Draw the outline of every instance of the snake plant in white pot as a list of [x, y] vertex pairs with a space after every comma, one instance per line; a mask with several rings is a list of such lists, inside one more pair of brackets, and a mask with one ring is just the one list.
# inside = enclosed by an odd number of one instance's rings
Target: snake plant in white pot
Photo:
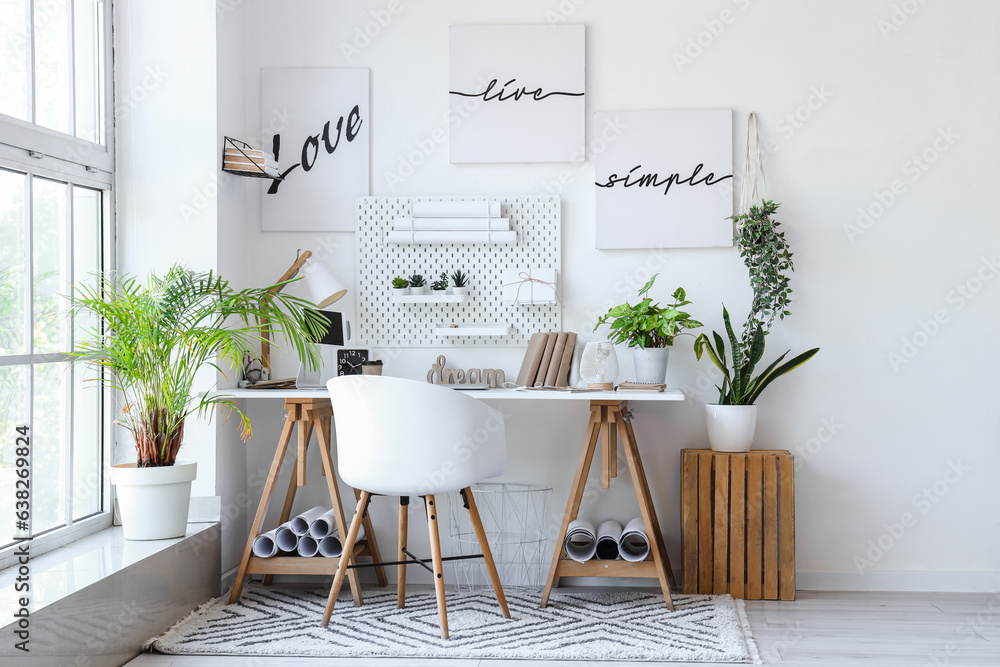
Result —
[[728, 311], [723, 306], [723, 316], [732, 354], [731, 367], [727, 358], [725, 342], [720, 334], [713, 332], [714, 345], [707, 335], [702, 334], [695, 340], [694, 349], [698, 360], [705, 352], [723, 374], [722, 386], [717, 386], [720, 392], [718, 405], [706, 405], [708, 416], [708, 432], [711, 448], [716, 451], [727, 452], [748, 452], [752, 446], [756, 425], [757, 408], [755, 402], [765, 388], [776, 379], [802, 365], [818, 352], [820, 348], [813, 348], [782, 364], [789, 351], [781, 355], [763, 371], [754, 378], [753, 373], [764, 352], [765, 347], [763, 327], [759, 325], [754, 328], [748, 349], [744, 350], [733, 331]]
[[314, 340], [319, 340], [326, 326], [311, 302], [275, 291], [278, 286], [236, 290], [214, 273], [195, 273], [175, 265], [163, 277], [151, 276], [144, 284], [129, 276], [98, 275], [93, 284], [77, 286], [75, 295], [69, 298], [72, 312], [93, 316], [98, 325], [86, 329], [72, 356], [100, 372], [97, 379], [111, 389], [121, 411], [117, 422], [131, 433], [136, 448], [137, 462], [112, 466], [111, 481], [115, 485], [126, 539], [161, 539], [185, 535], [191, 484], [196, 475], [196, 463], [176, 460], [183, 441], [186, 419], [196, 413], [210, 417], [217, 406], [227, 414], [237, 413], [241, 439], [249, 440], [253, 425], [232, 398], [214, 394], [194, 394], [195, 374], [206, 365], [216, 369], [240, 367], [246, 354], [255, 358], [260, 352], [260, 318], [265, 318], [313, 369], [319, 368], [320, 356]]

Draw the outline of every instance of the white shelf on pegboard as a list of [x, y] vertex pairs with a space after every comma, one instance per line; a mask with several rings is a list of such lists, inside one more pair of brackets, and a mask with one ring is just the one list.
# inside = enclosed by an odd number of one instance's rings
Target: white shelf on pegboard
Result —
[[494, 325], [465, 325], [453, 326], [439, 325], [433, 329], [433, 333], [438, 336], [506, 336], [513, 332], [511, 326], [504, 324], [496, 324]]
[[454, 295], [450, 294], [444, 295], [392, 295], [389, 302], [402, 304], [423, 303], [466, 303], [471, 300], [471, 296], [467, 294], [465, 295]]

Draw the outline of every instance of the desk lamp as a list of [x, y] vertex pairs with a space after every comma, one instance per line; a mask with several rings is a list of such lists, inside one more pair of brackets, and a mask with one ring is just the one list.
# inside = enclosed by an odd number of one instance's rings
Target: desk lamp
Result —
[[[296, 277], [301, 269], [303, 280], [312, 300], [321, 309], [337, 301], [347, 293], [347, 288], [323, 265], [310, 260], [312, 254], [309, 250], [300, 253], [295, 261], [283, 275], [278, 279], [276, 287], [269, 291], [269, 295], [279, 293], [286, 282]], [[270, 375], [270, 346], [269, 342], [270, 328], [266, 318], [261, 318], [261, 365]]]

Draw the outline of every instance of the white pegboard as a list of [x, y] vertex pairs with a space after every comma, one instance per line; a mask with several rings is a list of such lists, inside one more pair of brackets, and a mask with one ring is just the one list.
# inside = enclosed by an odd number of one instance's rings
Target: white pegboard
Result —
[[[357, 324], [361, 342], [371, 346], [426, 347], [491, 347], [526, 346], [532, 332], [561, 330], [561, 306], [557, 304], [501, 304], [501, 273], [508, 268], [553, 268], [559, 277], [561, 254], [560, 198], [547, 195], [493, 196], [358, 197], [356, 210], [358, 274]], [[395, 218], [410, 215], [413, 201], [481, 201], [500, 200], [502, 217], [510, 217], [512, 229], [517, 230], [517, 243], [513, 245], [466, 244], [388, 245], [385, 238]], [[423, 274], [429, 285], [443, 270], [450, 274], [459, 267], [469, 275], [471, 300], [464, 304], [436, 303], [397, 304], [390, 301], [391, 279], [396, 276], [408, 277], [415, 273]], [[506, 324], [512, 327], [512, 333], [501, 336], [436, 336], [432, 329], [452, 324], [468, 326]]]

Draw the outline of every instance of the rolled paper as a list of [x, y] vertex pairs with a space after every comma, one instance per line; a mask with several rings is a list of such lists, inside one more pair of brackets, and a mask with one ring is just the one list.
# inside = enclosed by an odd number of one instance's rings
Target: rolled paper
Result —
[[424, 218], [429, 217], [472, 217], [485, 218], [490, 217], [495, 218], [501, 216], [501, 205], [500, 200], [493, 199], [486, 201], [435, 201], [413, 202], [412, 207], [413, 217]]
[[[341, 557], [343, 550], [342, 542], [337, 534], [332, 534], [319, 540], [318, 541], [318, 552], [321, 557]], [[362, 527], [356, 540], [364, 539], [364, 528]]]
[[313, 521], [309, 528], [309, 535], [316, 540], [320, 540], [336, 532], [337, 528], [336, 521], [335, 510], [331, 509], [321, 515]]
[[623, 532], [622, 526], [619, 522], [612, 520], [603, 521], [598, 527], [597, 534], [596, 555], [599, 560], [615, 560], [620, 559], [619, 541]]
[[280, 526], [264, 533], [255, 538], [252, 548], [253, 555], [264, 558], [270, 558], [276, 556], [279, 550], [277, 536], [277, 532], [283, 528], [288, 528], [290, 522], [286, 522]]
[[637, 517], [628, 522], [623, 531], [619, 543], [619, 549], [621, 558], [627, 561], [634, 562], [639, 562], [644, 560], [648, 555], [650, 550], [648, 538], [644, 523], [641, 517]]
[[290, 521], [276, 529], [275, 543], [280, 551], [291, 553], [295, 551], [298, 543], [298, 536], [290, 529]]
[[316, 506], [292, 518], [290, 523], [291, 530], [297, 536], [308, 535], [311, 524], [318, 518], [328, 511], [324, 506]]
[[320, 556], [328, 558], [332, 557], [336, 558], [341, 556], [343, 550], [341, 541], [337, 535], [332, 535], [323, 538], [318, 541], [318, 551]]
[[405, 231], [401, 230], [395, 231], [386, 232], [386, 243], [391, 244], [430, 244], [453, 243], [476, 243], [507, 244], [511, 245], [517, 243], [517, 231], [419, 231], [413, 230]]
[[397, 231], [475, 231], [488, 229], [492, 231], [511, 231], [510, 218], [460, 217], [451, 218], [445, 217], [423, 218], [415, 218], [411, 216], [403, 216], [393, 219], [393, 229]]
[[569, 524], [564, 544], [565, 551], [570, 558], [578, 562], [584, 562], [593, 558], [596, 552], [597, 544], [596, 536], [593, 524], [589, 521], [578, 519]]
[[316, 555], [318, 551], [318, 544], [316, 540], [307, 535], [299, 536], [297, 547], [297, 552], [304, 557], [312, 557]]

